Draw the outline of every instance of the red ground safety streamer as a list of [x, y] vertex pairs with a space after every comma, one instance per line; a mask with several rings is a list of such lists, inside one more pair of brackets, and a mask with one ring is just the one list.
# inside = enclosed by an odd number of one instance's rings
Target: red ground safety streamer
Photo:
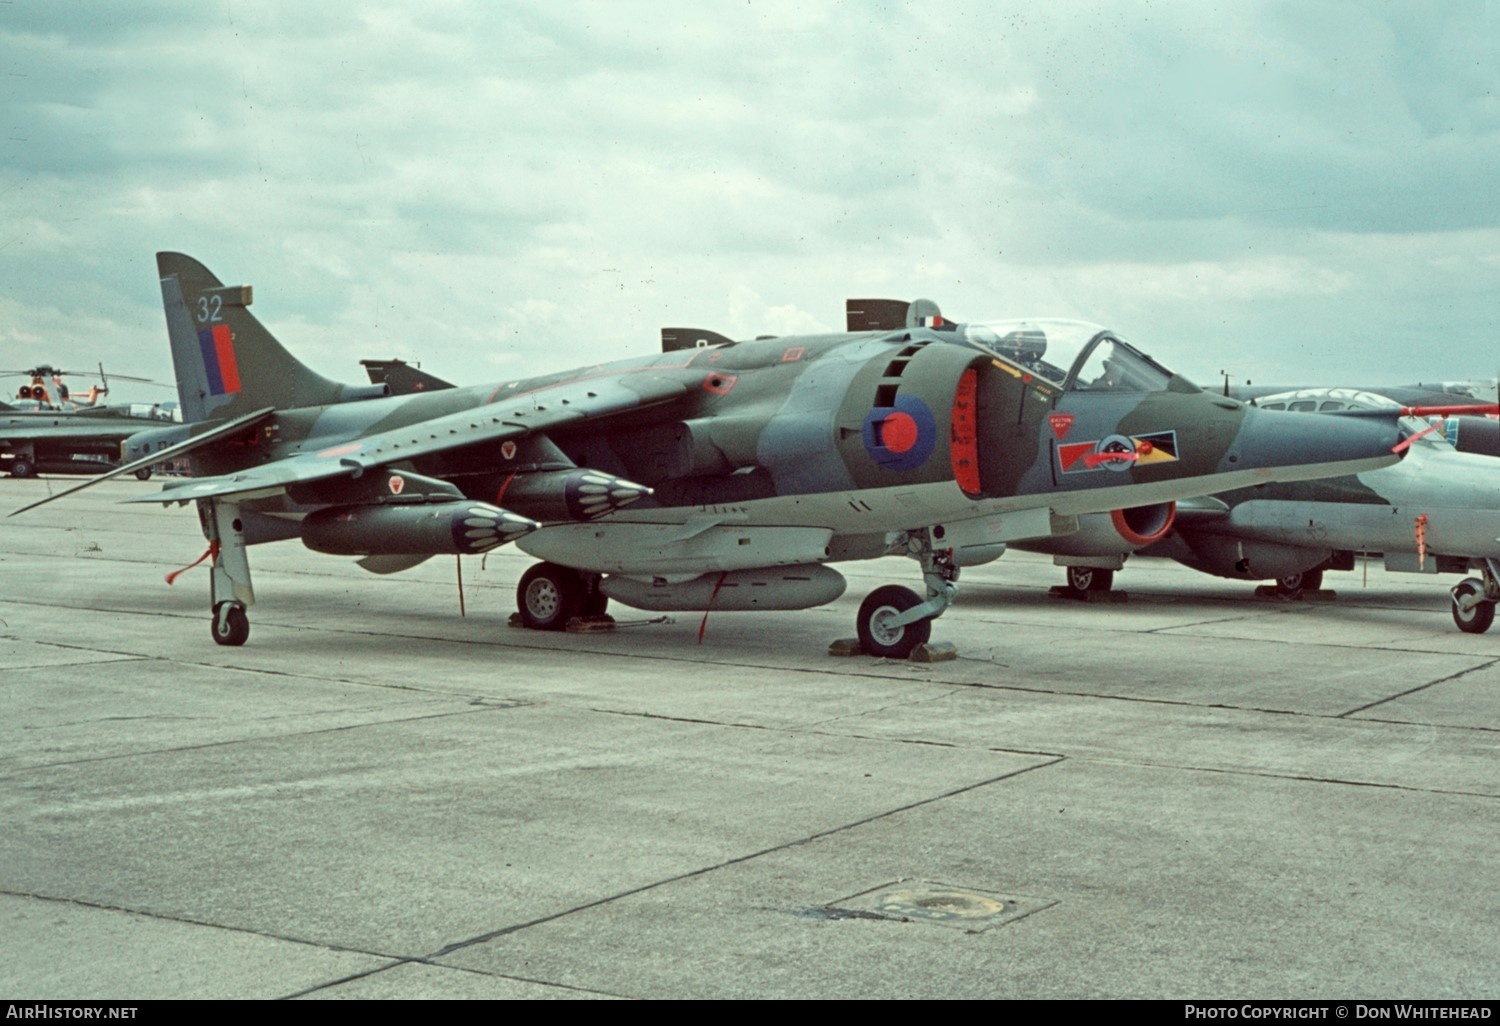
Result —
[[1441, 420], [1426, 428], [1411, 435], [1396, 444], [1391, 450], [1394, 454], [1401, 454], [1417, 440], [1437, 430], [1444, 425]]
[[503, 482], [498, 491], [495, 502], [495, 506], [502, 506], [504, 495], [515, 476], [514, 470]]
[[708, 617], [718, 593], [724, 581], [727, 577], [727, 571], [721, 573], [708, 602], [708, 608], [705, 610], [698, 634], [698, 643], [701, 644], [705, 633]]
[[219, 541], [213, 541], [206, 552], [192, 563], [166, 575], [165, 580], [169, 586], [174, 584], [177, 577], [208, 559], [216, 564], [219, 551]]

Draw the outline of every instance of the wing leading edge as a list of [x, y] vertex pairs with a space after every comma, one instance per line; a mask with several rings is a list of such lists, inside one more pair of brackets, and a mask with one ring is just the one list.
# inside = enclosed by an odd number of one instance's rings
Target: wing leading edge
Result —
[[607, 379], [566, 382], [377, 434], [329, 444], [312, 452], [303, 452], [231, 474], [193, 480], [158, 493], [135, 497], [125, 502], [171, 505], [197, 499], [236, 497], [244, 499], [275, 495], [291, 487], [344, 476], [355, 478], [386, 465], [529, 436], [579, 421], [666, 403], [685, 395], [700, 382], [701, 375], [697, 371], [678, 374], [652, 372]]

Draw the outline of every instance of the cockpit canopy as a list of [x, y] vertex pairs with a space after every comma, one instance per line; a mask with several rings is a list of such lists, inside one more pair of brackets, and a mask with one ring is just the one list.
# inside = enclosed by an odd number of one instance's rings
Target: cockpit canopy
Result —
[[[958, 328], [965, 341], [1000, 356], [1065, 389], [1077, 391], [1149, 392], [1166, 389], [1173, 374], [1109, 330], [1091, 323], [1057, 319], [974, 322]], [[1178, 378], [1178, 388], [1184, 383]]]
[[1362, 390], [1343, 388], [1309, 388], [1260, 397], [1255, 402], [1259, 408], [1271, 410], [1288, 410], [1298, 412], [1325, 412], [1355, 409], [1371, 410], [1396, 408], [1402, 405], [1386, 396]]

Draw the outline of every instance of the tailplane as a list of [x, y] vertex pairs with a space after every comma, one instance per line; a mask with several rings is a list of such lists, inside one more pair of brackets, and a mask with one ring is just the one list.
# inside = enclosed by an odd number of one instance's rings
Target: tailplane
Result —
[[183, 419], [190, 422], [237, 417], [268, 406], [280, 409], [325, 405], [370, 396], [371, 388], [347, 386], [320, 376], [291, 355], [247, 309], [253, 297], [250, 286], [225, 287], [203, 264], [183, 254], [162, 251], [156, 255]]

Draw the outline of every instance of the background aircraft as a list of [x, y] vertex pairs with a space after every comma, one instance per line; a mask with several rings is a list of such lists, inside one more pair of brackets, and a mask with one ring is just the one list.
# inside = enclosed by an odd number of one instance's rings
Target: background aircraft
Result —
[[[1207, 574], [1241, 580], [1275, 580], [1278, 593], [1289, 597], [1321, 586], [1324, 570], [1353, 570], [1359, 553], [1381, 558], [1388, 571], [1478, 573], [1455, 586], [1453, 616], [1459, 629], [1481, 633], [1491, 626], [1500, 585], [1500, 463], [1495, 458], [1495, 422], [1479, 415], [1434, 419], [1427, 436], [1412, 439], [1407, 457], [1399, 465], [1345, 477], [1295, 483], [1268, 484], [1178, 503], [1124, 511], [1113, 518], [1089, 516], [1075, 535], [1023, 544], [1023, 548], [1050, 553], [1066, 568], [1068, 589], [1076, 594], [1108, 590], [1129, 554], [1168, 557]], [[1302, 389], [1257, 400], [1261, 409], [1315, 411], [1337, 417], [1337, 411], [1400, 408], [1390, 397], [1362, 389]], [[1472, 396], [1423, 393], [1439, 407], [1475, 410]], [[1413, 397], [1410, 389], [1392, 389], [1397, 395]]]
[[[43, 365], [22, 371], [0, 371], [0, 376], [16, 375], [28, 380], [18, 387], [13, 403], [0, 403], [0, 469], [16, 477], [29, 477], [38, 473], [95, 474], [120, 462], [123, 442], [155, 421], [172, 421], [176, 403], [103, 405], [98, 401], [110, 391], [101, 365], [99, 371], [101, 384], [90, 387], [84, 399], [77, 399], [62, 379], [75, 373]], [[149, 379], [115, 374], [117, 380], [157, 384]], [[143, 467], [138, 476], [148, 477], [151, 469]]]
[[1303, 479], [1388, 465], [1399, 434], [1394, 417], [1327, 422], [1263, 411], [1199, 390], [1108, 331], [1074, 322], [952, 324], [928, 301], [850, 303], [850, 332], [741, 342], [687, 329], [656, 355], [521, 381], [388, 395], [387, 385], [345, 386], [319, 376], [292, 357], [249, 312], [250, 288], [227, 287], [190, 256], [161, 252], [158, 262], [186, 436], [153, 458], [191, 454], [194, 478], [132, 501], [197, 502], [211, 547], [212, 634], [220, 644], [243, 644], [253, 599], [247, 545], [296, 537], [317, 551], [357, 556], [367, 569], [393, 573], [437, 554], [480, 553], [511, 540], [542, 561], [520, 580], [517, 603], [526, 626], [558, 630], [575, 614], [602, 613], [607, 597], [645, 609], [797, 609], [831, 602], [846, 585], [829, 563], [904, 553], [919, 563], [927, 595], [896, 586], [880, 587], [864, 599], [856, 624], [864, 651], [902, 657], [929, 637], [930, 622], [952, 603], [961, 566], [995, 558], [1009, 542], [1072, 531], [1082, 514], [1275, 480]]
[[[155, 423], [173, 420], [172, 404], [133, 404], [64, 411], [0, 410], [0, 469], [15, 477], [29, 477], [39, 473], [64, 474], [97, 474], [119, 463], [126, 440]], [[144, 480], [152, 470], [148, 465], [135, 469], [136, 475]]]

